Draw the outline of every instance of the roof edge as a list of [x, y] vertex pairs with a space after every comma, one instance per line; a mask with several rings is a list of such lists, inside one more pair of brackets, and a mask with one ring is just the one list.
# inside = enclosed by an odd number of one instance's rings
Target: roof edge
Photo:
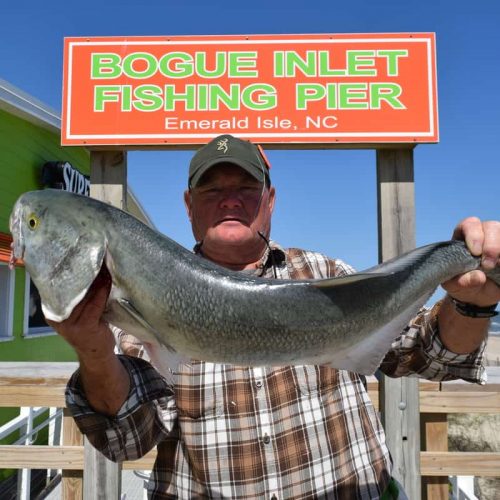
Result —
[[0, 108], [30, 122], [54, 132], [60, 133], [61, 127], [61, 120], [58, 112], [27, 93], [19, 89], [5, 80], [0, 78]]

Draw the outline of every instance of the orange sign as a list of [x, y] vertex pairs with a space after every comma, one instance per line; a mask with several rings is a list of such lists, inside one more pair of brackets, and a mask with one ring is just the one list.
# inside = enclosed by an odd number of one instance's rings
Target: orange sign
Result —
[[316, 144], [353, 143], [353, 148], [362, 143], [417, 143], [438, 141], [435, 41], [433, 33], [406, 34], [201, 36], [193, 37], [65, 38], [62, 137], [62, 145], [149, 145], [200, 144], [219, 134], [229, 133], [261, 143]]

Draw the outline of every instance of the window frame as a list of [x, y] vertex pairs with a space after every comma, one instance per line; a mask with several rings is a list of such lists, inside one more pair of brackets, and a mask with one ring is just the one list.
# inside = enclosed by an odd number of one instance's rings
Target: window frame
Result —
[[0, 342], [12, 340], [14, 338], [13, 331], [14, 316], [15, 302], [15, 269], [9, 269], [8, 264], [0, 262], [0, 266], [5, 267], [8, 274], [6, 299], [7, 297], [7, 312], [5, 324], [6, 327], [4, 331], [3, 325], [0, 325]]
[[30, 289], [31, 277], [28, 271], [25, 269], [25, 286], [24, 309], [24, 319], [23, 336], [26, 338], [34, 338], [46, 336], [52, 336], [57, 334], [52, 327], [48, 326], [36, 327], [29, 327], [29, 316], [30, 294]]

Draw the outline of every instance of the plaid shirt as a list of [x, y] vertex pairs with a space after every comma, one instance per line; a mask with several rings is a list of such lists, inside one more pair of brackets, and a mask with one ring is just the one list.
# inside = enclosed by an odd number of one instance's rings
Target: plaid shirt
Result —
[[[157, 445], [158, 455], [148, 487], [150, 498], [307, 499], [319, 498], [358, 499], [377, 499], [387, 487], [391, 474], [391, 463], [383, 430], [361, 379], [357, 374], [324, 366], [246, 367], [199, 362], [181, 364], [175, 373], [176, 383], [172, 389], [148, 362], [133, 356], [141, 355], [141, 347], [133, 337], [117, 331], [123, 351], [131, 355], [121, 355], [120, 359], [131, 375], [131, 390], [128, 398], [114, 419], [92, 411], [80, 386], [78, 371], [70, 379], [67, 390], [67, 403], [80, 429], [98, 449], [115, 462], [139, 458]], [[436, 317], [437, 305], [430, 311], [422, 311], [394, 343], [381, 368], [389, 376], [417, 375], [436, 380], [462, 378], [479, 383], [483, 382], [482, 349], [470, 355], [456, 355], [446, 350], [439, 340]], [[259, 276], [297, 279], [342, 276], [354, 271], [340, 260], [332, 260], [320, 254], [296, 249], [283, 250], [273, 242], [271, 252], [266, 252], [256, 272]]]

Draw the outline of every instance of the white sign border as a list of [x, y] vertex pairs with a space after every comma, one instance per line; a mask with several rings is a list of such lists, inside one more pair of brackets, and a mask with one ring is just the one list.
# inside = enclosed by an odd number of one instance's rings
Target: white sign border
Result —
[[132, 45], [180, 45], [211, 45], [223, 43], [229, 45], [268, 44], [281, 43], [285, 44], [324, 43], [375, 43], [414, 42], [425, 43], [427, 50], [428, 72], [427, 78], [429, 101], [429, 131], [423, 132], [390, 132], [378, 133], [368, 132], [342, 133], [338, 132], [318, 133], [311, 132], [289, 133], [237, 133], [238, 137], [264, 138], [340, 138], [344, 137], [361, 138], [408, 137], [412, 136], [425, 137], [435, 137], [434, 122], [438, 123], [438, 118], [434, 114], [433, 73], [435, 66], [435, 57], [433, 66], [431, 38], [426, 37], [422, 38], [417, 35], [410, 38], [356, 38], [302, 39], [230, 40], [224, 41], [220, 39], [214, 40], [159, 41], [129, 40], [120, 42], [112, 41], [70, 41], [68, 48], [68, 66], [66, 106], [66, 114], [65, 119], [67, 140], [87, 140], [98, 139], [102, 140], [123, 139], [203, 139], [213, 137], [217, 134], [209, 134], [205, 133], [195, 134], [178, 133], [174, 134], [71, 134], [71, 85], [73, 57], [73, 47], [81, 46]]

